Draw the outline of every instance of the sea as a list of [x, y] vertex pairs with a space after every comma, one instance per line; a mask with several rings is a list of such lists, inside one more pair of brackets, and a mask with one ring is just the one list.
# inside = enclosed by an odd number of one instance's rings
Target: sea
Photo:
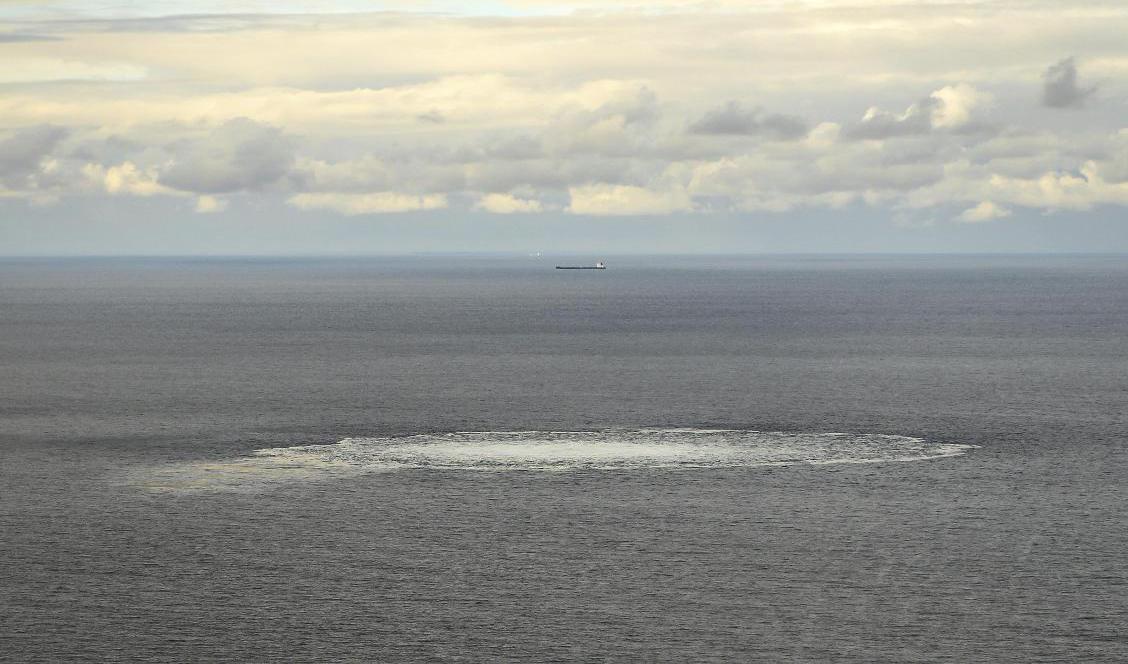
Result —
[[[0, 661], [600, 662], [1128, 662], [1128, 256], [1007, 255], [607, 256], [428, 255], [385, 257], [231, 258], [14, 258], [0, 260]], [[599, 260], [607, 270], [554, 270], [555, 263]]]

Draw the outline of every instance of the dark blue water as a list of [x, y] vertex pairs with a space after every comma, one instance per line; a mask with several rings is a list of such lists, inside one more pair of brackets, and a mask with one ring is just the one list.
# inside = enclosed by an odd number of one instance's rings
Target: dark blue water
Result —
[[[614, 258], [606, 271], [554, 271], [550, 261], [530, 258], [427, 258], [274, 260], [75, 259], [0, 261], [0, 657], [7, 660], [598, 661], [1122, 661], [1128, 658], [1128, 516], [1123, 488], [1128, 477], [1128, 260], [1123, 257], [864, 257]], [[476, 472], [450, 466], [363, 473], [311, 466], [266, 469], [244, 465], [259, 449], [335, 443], [344, 438], [469, 431], [617, 431], [713, 428], [808, 433], [881, 434], [979, 446], [962, 455], [915, 461], [732, 467], [575, 466], [563, 471]], [[171, 471], [192, 480], [168, 487], [153, 479]], [[244, 484], [217, 486], [209, 479], [233, 471]]]

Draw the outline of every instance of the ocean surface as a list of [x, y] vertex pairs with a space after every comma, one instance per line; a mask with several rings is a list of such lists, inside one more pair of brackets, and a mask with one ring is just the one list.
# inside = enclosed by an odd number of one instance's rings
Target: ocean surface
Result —
[[1128, 256], [1012, 256], [606, 257], [607, 271], [555, 271], [550, 257], [434, 257], [290, 259], [7, 259], [0, 261], [0, 659], [7, 661], [788, 661], [1119, 662], [1128, 654]]

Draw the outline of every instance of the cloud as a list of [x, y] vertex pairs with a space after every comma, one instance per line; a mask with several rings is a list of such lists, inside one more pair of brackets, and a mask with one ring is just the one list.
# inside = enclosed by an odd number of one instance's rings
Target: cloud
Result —
[[567, 211], [574, 214], [589, 215], [662, 215], [692, 210], [692, 203], [686, 191], [677, 189], [662, 191], [633, 186], [598, 184], [570, 188], [569, 193], [571, 202]]
[[477, 208], [498, 214], [533, 213], [542, 211], [542, 204], [536, 200], [518, 198], [510, 194], [496, 193], [483, 195], [476, 204]]
[[1111, 183], [1123, 183], [1128, 182], [1128, 129], [1123, 129], [1110, 141], [1111, 145], [1111, 153], [1104, 159], [1098, 162], [1098, 170], [1102, 178]]
[[473, 191], [511, 191], [521, 189], [566, 191], [568, 187], [598, 182], [630, 184], [646, 181], [662, 165], [625, 156], [615, 156], [578, 153], [566, 154], [535, 159], [521, 160], [487, 159], [463, 166], [466, 188]]
[[970, 124], [974, 110], [982, 106], [989, 100], [989, 96], [966, 84], [958, 84], [937, 89], [928, 96], [911, 105], [901, 114], [892, 113], [876, 107], [869, 108], [861, 121], [847, 128], [845, 134], [849, 139], [880, 140], [901, 136], [925, 134], [935, 130], [953, 130], [962, 128]]
[[127, 161], [118, 165], [108, 167], [97, 164], [88, 164], [83, 168], [83, 172], [89, 180], [111, 195], [118, 195], [125, 194], [139, 196], [167, 195], [176, 193], [158, 182], [158, 176], [155, 170], [142, 171], [134, 163]]
[[961, 84], [946, 86], [931, 93], [930, 98], [941, 102], [932, 112], [931, 123], [933, 128], [953, 129], [965, 126], [972, 120], [972, 112], [990, 102], [990, 96], [967, 84]]
[[[193, 87], [180, 92], [176, 85], [132, 86], [122, 90], [105, 81], [102, 94], [78, 95], [68, 89], [52, 95], [31, 87], [8, 90], [0, 98], [0, 126], [15, 126], [47, 122], [67, 126], [97, 126], [124, 134], [150, 125], [180, 123], [184, 129], [223, 124], [233, 120], [248, 121], [283, 129], [290, 134], [353, 139], [391, 132], [416, 135], [442, 131], [453, 137], [458, 130], [493, 131], [525, 130], [570, 124], [576, 129], [603, 123], [639, 128], [658, 116], [654, 93], [636, 80], [537, 81], [519, 80], [492, 72], [389, 83], [382, 87], [353, 87], [345, 90], [280, 87]], [[437, 111], [445, 121], [441, 123], [421, 121], [419, 115], [433, 117]]]
[[779, 114], [764, 114], [761, 108], [744, 109], [738, 101], [728, 101], [724, 106], [709, 111], [701, 118], [690, 125], [689, 131], [696, 134], [715, 135], [761, 135], [784, 140], [801, 138], [807, 134], [808, 130], [806, 123], [799, 117]]
[[982, 201], [977, 205], [967, 209], [957, 216], [955, 220], [966, 223], [981, 223], [1007, 217], [1011, 215], [1011, 211], [990, 201]]
[[506, 160], [527, 160], [542, 156], [544, 152], [541, 140], [527, 134], [521, 134], [507, 137], [496, 140], [491, 140], [482, 152], [484, 157]]
[[1074, 57], [1068, 57], [1049, 67], [1043, 74], [1043, 82], [1042, 101], [1045, 106], [1056, 108], [1077, 108], [1083, 106], [1087, 100], [1096, 90], [1096, 86], [1083, 87], [1079, 84], [1076, 63]]
[[787, 149], [770, 152], [762, 150], [693, 163], [683, 181], [692, 196], [728, 200], [735, 209], [747, 209], [785, 211], [799, 207], [838, 207], [854, 200], [896, 200], [918, 189], [936, 184], [944, 179], [944, 151], [935, 144], [941, 138], [925, 137], [915, 140], [924, 144], [917, 147], [910, 142], [856, 142], [834, 143], [818, 141], [814, 144], [787, 144]]
[[1128, 182], [1108, 182], [1101, 177], [1096, 162], [1086, 162], [1077, 173], [1065, 172], [1051, 172], [1032, 179], [1013, 178], [997, 175], [992, 176], [988, 181], [987, 192], [991, 199], [1005, 201], [1016, 205], [1052, 211], [1061, 210], [1087, 211], [1099, 205], [1111, 204], [1123, 206], [1128, 205]]
[[598, 155], [614, 157], [635, 156], [653, 147], [653, 133], [661, 114], [656, 94], [646, 86], [638, 87], [609, 86], [604, 90], [598, 90], [602, 102], [593, 108], [568, 109], [557, 114], [543, 133], [545, 149], [558, 155]]
[[[531, 18], [518, 11], [494, 18], [426, 15], [413, 6], [398, 14], [187, 16], [139, 21], [21, 20], [19, 29], [59, 39], [2, 43], [9, 79], [0, 103], [0, 197], [48, 200], [91, 194], [183, 197], [166, 204], [214, 212], [238, 195], [241, 213], [263, 208], [254, 199], [283, 198], [296, 208], [358, 214], [450, 207], [499, 213], [670, 214], [797, 209], [865, 205], [895, 211], [911, 208], [915, 219], [989, 215], [1021, 207], [1081, 210], [1125, 200], [1121, 185], [1128, 181], [1128, 139], [1115, 138], [1124, 118], [1112, 108], [1094, 108], [1083, 125], [1030, 111], [1030, 88], [1020, 84], [1066, 53], [1086, 53], [1085, 74], [1116, 82], [1128, 73], [1128, 6], [1107, 1], [1080, 0], [1064, 15], [1050, 3], [908, 3], [877, 0], [805, 3], [801, 12], [783, 2], [747, 4], [681, 2], [674, 13], [640, 11], [624, 2], [600, 11]], [[1094, 93], [1070, 58], [1047, 71], [1047, 87], [1079, 106]]]
[[79, 82], [134, 82], [143, 80], [149, 75], [145, 66], [130, 63], [91, 61], [79, 62], [49, 57], [8, 57], [0, 71], [0, 84], [8, 85]]
[[203, 195], [196, 198], [195, 212], [204, 214], [222, 212], [227, 206], [227, 201], [208, 195]]
[[295, 173], [303, 188], [316, 191], [355, 193], [369, 192], [375, 190], [388, 190], [394, 188], [396, 177], [396, 170], [386, 161], [370, 153], [357, 158], [332, 162], [319, 159], [298, 159], [294, 169]]
[[37, 169], [40, 163], [70, 133], [66, 128], [50, 125], [39, 125], [18, 130], [0, 142], [0, 178], [24, 175]]
[[862, 139], [879, 140], [897, 136], [926, 133], [932, 129], [932, 111], [943, 103], [934, 97], [927, 97], [907, 108], [905, 112], [899, 115], [885, 111], [877, 107], [870, 107], [860, 122], [848, 127], [845, 132], [846, 137], [854, 139]]
[[35, 42], [50, 41], [55, 41], [59, 38], [44, 35], [25, 33], [15, 33], [7, 32], [5, 33], [0, 33], [0, 44], [7, 43]]
[[431, 210], [446, 208], [448, 204], [447, 197], [441, 194], [427, 195], [416, 195], [394, 192], [376, 192], [363, 194], [337, 193], [301, 193], [290, 197], [287, 202], [291, 205], [303, 210], [329, 210], [350, 216], [366, 214], [373, 214]]
[[[675, 14], [641, 11], [625, 2], [596, 11], [546, 18], [505, 11], [502, 18], [459, 16], [457, 3], [445, 3], [454, 15], [428, 16], [427, 3], [398, 2], [401, 13], [324, 14], [304, 21], [299, 13], [286, 17], [249, 14], [220, 21], [191, 9], [146, 24], [138, 21], [73, 21], [54, 32], [66, 38], [66, 56], [78, 60], [94, 57], [147, 59], [157, 72], [173, 72], [189, 82], [221, 79], [234, 85], [315, 89], [329, 81], [344, 89], [369, 85], [373, 78], [409, 80], [485, 71], [523, 77], [547, 75], [555, 80], [587, 78], [673, 78], [702, 83], [710, 78], [720, 89], [765, 82], [782, 85], [829, 84], [848, 90], [863, 82], [904, 77], [916, 80], [943, 80], [954, 72], [974, 72], [1044, 61], [1087, 46], [1115, 52], [1114, 40], [1124, 34], [1125, 9], [1108, 0], [1076, 0], [1065, 13], [1046, 2], [974, 2], [858, 0], [846, 11], [843, 2], [803, 2], [800, 11], [786, 2], [726, 4], [726, 12], [709, 11], [717, 2], [684, 2]], [[1005, 44], [1005, 48], [983, 49], [985, 43]], [[26, 29], [42, 31], [32, 22]]]
[[161, 181], [171, 187], [189, 192], [210, 194], [261, 189], [277, 181], [289, 172], [294, 161], [293, 145], [279, 129], [244, 118], [238, 118], [226, 122], [202, 137], [185, 141], [175, 147], [175, 156], [171, 165], [162, 174]]

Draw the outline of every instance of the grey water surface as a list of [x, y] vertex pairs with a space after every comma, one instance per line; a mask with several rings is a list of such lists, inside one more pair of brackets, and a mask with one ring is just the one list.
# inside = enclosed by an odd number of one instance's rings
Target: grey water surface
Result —
[[[606, 271], [556, 271], [548, 257], [431, 256], [285, 259], [9, 259], [0, 261], [0, 659], [7, 661], [1067, 661], [1128, 661], [1128, 458], [1128, 258], [1121, 256], [972, 256], [606, 257]], [[740, 458], [769, 459], [769, 465], [736, 463], [721, 429], [742, 431]], [[724, 463], [693, 463], [703, 448]], [[916, 445], [907, 456], [882, 445]]]

